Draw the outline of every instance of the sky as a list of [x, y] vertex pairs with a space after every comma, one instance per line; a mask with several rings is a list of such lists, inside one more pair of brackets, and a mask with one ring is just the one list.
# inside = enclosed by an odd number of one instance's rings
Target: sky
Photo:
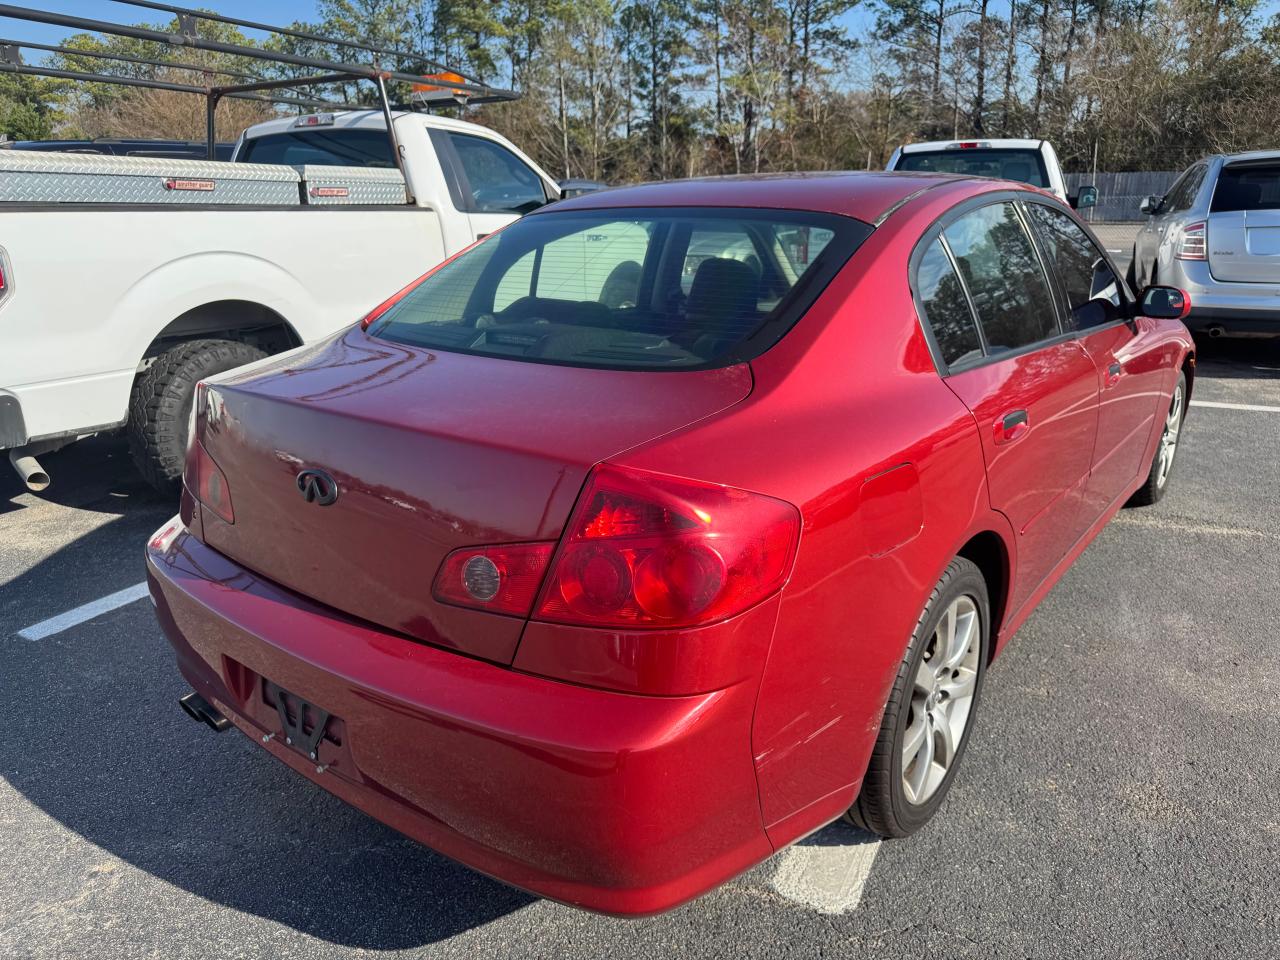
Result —
[[[298, 20], [310, 20], [315, 18], [315, 0], [168, 0], [175, 5], [192, 7], [205, 6], [221, 14], [269, 24], [286, 25]], [[133, 6], [116, 0], [17, 0], [18, 4], [47, 11], [118, 23], [154, 22], [167, 18], [162, 12]], [[31, 23], [0, 17], [0, 38], [56, 44], [77, 31], [49, 25]], [[846, 15], [845, 22], [852, 35], [857, 36], [871, 27], [874, 17], [868, 8], [870, 4], [865, 1]], [[1280, 0], [1263, 0], [1260, 6], [1260, 18], [1266, 19], [1280, 10]], [[257, 39], [265, 39], [265, 34], [245, 31]], [[1003, 5], [997, 0], [996, 8]]]

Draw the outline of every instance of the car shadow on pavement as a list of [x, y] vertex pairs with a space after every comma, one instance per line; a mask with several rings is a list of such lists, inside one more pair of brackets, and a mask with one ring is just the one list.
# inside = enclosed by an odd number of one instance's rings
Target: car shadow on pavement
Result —
[[[25, 641], [15, 632], [28, 624], [142, 579], [145, 537], [170, 514], [167, 503], [141, 494], [122, 498], [121, 515], [71, 540], [3, 585], [0, 624], [0, 775], [21, 797], [0, 789], [0, 841], [15, 864], [30, 850], [31, 902], [4, 907], [37, 914], [41, 896], [61, 901], [84, 891], [105, 853], [151, 876], [131, 874], [129, 881], [167, 905], [175, 901], [166, 884], [195, 896], [177, 898], [178, 910], [198, 911], [215, 924], [254, 927], [238, 914], [253, 915], [335, 944], [373, 950], [403, 949], [438, 942], [524, 907], [536, 899], [456, 864], [367, 817], [290, 771], [233, 729], [218, 735], [184, 716], [176, 701], [187, 690], [145, 598], [40, 641]], [[146, 912], [146, 895], [100, 907], [147, 939], [174, 926]], [[101, 478], [80, 492], [93, 503], [109, 503], [113, 484]]]
[[1218, 379], [1280, 379], [1280, 338], [1213, 338], [1198, 334], [1195, 338], [1197, 355], [1197, 363], [1200, 373]]

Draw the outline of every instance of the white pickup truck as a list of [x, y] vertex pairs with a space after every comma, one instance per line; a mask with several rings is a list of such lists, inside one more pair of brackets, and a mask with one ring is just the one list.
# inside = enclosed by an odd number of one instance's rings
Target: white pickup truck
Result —
[[404, 173], [397, 168], [381, 111], [357, 111], [272, 120], [243, 133], [231, 163], [0, 150], [0, 446], [31, 489], [44, 489], [50, 479], [36, 457], [89, 434], [124, 428], [141, 474], [162, 491], [174, 491], [181, 473], [192, 389], [200, 378], [321, 338], [350, 323], [439, 261], [540, 205], [561, 198], [561, 186], [504, 138], [479, 125], [415, 112], [396, 112], [393, 120]]
[[1056, 152], [1048, 141], [1041, 139], [992, 139], [988, 140], [941, 141], [906, 144], [895, 149], [886, 167], [889, 171], [929, 172], [967, 176], [981, 176], [1027, 183], [1049, 191], [1074, 207], [1081, 209], [1093, 206], [1097, 199], [1097, 190], [1092, 186], [1082, 186], [1076, 195], [1068, 195], [1066, 180]]

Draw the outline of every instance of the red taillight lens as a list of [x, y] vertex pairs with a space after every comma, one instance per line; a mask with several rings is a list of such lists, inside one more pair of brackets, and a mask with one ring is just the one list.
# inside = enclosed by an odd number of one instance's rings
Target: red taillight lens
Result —
[[554, 543], [526, 543], [464, 548], [454, 551], [447, 556], [435, 580], [433, 595], [442, 602], [516, 616], [528, 616], [540, 586], [554, 547]]
[[[225, 475], [199, 440], [194, 440], [189, 446], [187, 466], [188, 484], [196, 498], [227, 523], [234, 523], [234, 513], [228, 483]], [[194, 486], [189, 481], [194, 479]]]
[[206, 419], [207, 388], [205, 382], [198, 382], [195, 389], [191, 414], [188, 426], [189, 430], [187, 456], [184, 468], [184, 483], [193, 496], [227, 523], [234, 523], [234, 514], [227, 478], [208, 452], [202, 441], [205, 433]]
[[1183, 226], [1176, 253], [1176, 258], [1182, 260], [1192, 260], [1203, 261], [1207, 259], [1206, 222], [1197, 222]]
[[790, 503], [742, 490], [605, 465], [595, 469], [568, 525], [565, 539], [534, 614], [535, 619], [577, 625], [624, 627], [685, 627], [715, 622], [742, 612], [779, 588], [789, 572], [799, 534], [799, 514]]

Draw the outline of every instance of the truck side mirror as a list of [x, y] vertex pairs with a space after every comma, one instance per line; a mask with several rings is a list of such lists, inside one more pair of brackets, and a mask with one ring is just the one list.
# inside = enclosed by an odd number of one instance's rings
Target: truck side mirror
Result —
[[584, 194], [606, 189], [608, 185], [603, 182], [579, 178], [558, 181], [558, 186], [560, 190], [560, 199], [567, 199]]
[[1096, 206], [1098, 197], [1098, 192], [1096, 187], [1091, 185], [1087, 185], [1081, 187], [1076, 195], [1071, 198], [1071, 204], [1075, 209], [1082, 210], [1092, 208]]
[[1145, 198], [1141, 203], [1139, 208], [1141, 213], [1148, 215], [1154, 214], [1162, 202], [1162, 198], [1153, 195]]

